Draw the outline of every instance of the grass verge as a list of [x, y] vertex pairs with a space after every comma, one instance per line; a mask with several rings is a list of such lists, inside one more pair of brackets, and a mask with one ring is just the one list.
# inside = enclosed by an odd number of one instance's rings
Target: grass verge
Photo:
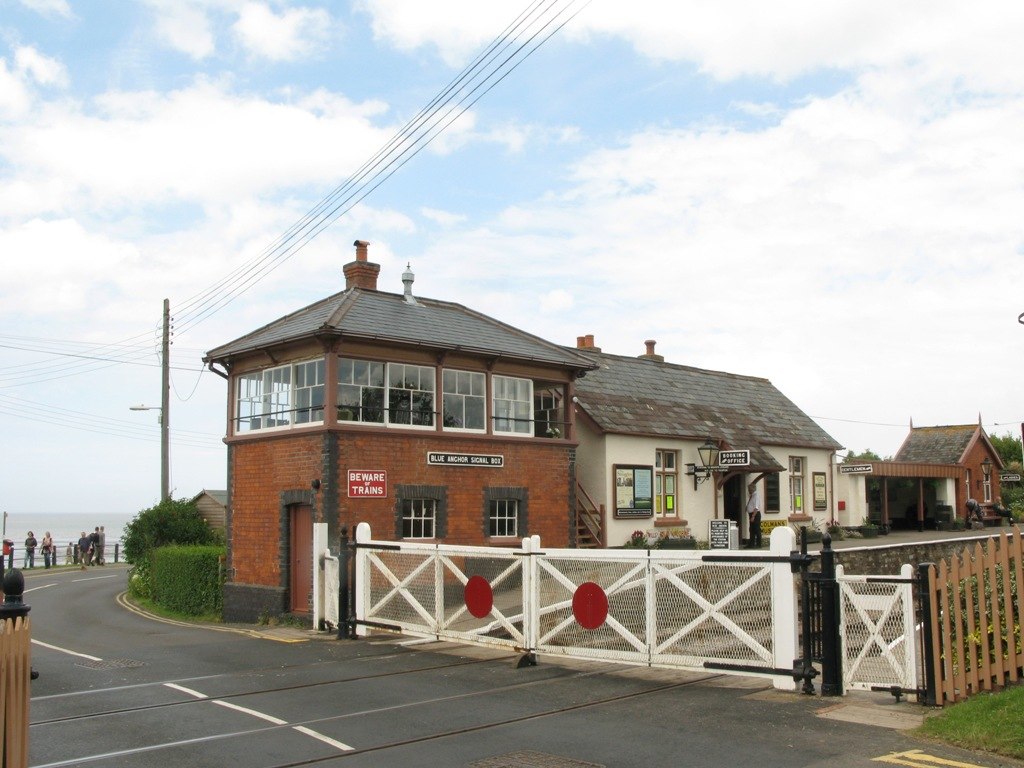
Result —
[[147, 598], [135, 596], [129, 593], [127, 596], [131, 603], [143, 610], [159, 617], [191, 623], [203, 623], [218, 624], [223, 623], [222, 618], [219, 614], [213, 613], [198, 615], [185, 614], [168, 609]]
[[969, 749], [981, 750], [1019, 759], [1024, 759], [1024, 685], [1018, 685], [999, 692], [988, 694], [980, 694], [958, 704], [945, 708], [941, 713], [926, 719], [924, 723], [917, 731], [919, 735]]

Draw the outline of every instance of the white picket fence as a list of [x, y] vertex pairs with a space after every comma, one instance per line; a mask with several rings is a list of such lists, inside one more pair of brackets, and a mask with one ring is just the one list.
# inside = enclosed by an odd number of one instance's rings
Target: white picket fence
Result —
[[791, 690], [796, 684], [791, 675], [797, 652], [796, 579], [788, 560], [795, 545], [794, 533], [786, 526], [772, 531], [770, 552], [733, 551], [543, 549], [538, 536], [524, 539], [517, 550], [408, 542], [373, 541], [368, 524], [360, 523], [355, 536], [355, 617], [360, 635], [376, 625], [414, 636], [505, 647], [533, 654], [547, 654], [616, 662], [770, 677], [777, 688]]

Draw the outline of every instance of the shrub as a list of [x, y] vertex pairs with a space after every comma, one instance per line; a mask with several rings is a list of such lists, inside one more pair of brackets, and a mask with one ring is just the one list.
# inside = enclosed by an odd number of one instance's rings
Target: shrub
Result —
[[156, 549], [150, 554], [152, 599], [158, 604], [168, 609], [187, 615], [201, 615], [221, 612], [222, 606], [223, 562], [226, 550], [221, 546], [169, 546]]
[[136, 597], [147, 598], [154, 597], [152, 565], [149, 554], [157, 548], [169, 545], [223, 545], [223, 535], [210, 527], [192, 501], [168, 499], [153, 507], [140, 511], [125, 529], [124, 544], [124, 558], [132, 567], [129, 572], [129, 594]]
[[153, 507], [140, 511], [125, 529], [124, 544], [124, 556], [127, 562], [137, 566], [155, 548], [174, 544], [183, 545], [191, 544], [202, 545], [224, 544], [221, 532], [211, 529], [192, 501], [168, 499]]

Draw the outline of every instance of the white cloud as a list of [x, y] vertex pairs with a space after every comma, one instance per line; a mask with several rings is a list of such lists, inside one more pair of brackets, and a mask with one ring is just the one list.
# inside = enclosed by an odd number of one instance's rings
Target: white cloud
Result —
[[[572, 184], [561, 193], [511, 207], [493, 224], [431, 246], [423, 279], [457, 293], [454, 298], [542, 336], [570, 345], [577, 334], [596, 333], [598, 345], [615, 354], [641, 354], [643, 339], [654, 338], [668, 360], [768, 378], [812, 415], [876, 422], [970, 423], [985, 402], [1014, 403], [1010, 385], [982, 378], [969, 362], [981, 339], [1019, 347], [1020, 284], [1024, 281], [1024, 236], [1017, 213], [1024, 208], [1024, 146], [1024, 96], [1003, 100], [953, 98], [951, 89], [913, 87], [914, 72], [898, 68], [883, 76], [873, 73], [832, 97], [810, 100], [770, 127], [741, 131], [723, 126], [649, 130], [634, 135], [624, 146], [593, 151], [576, 164]], [[828, 422], [825, 427], [852, 446], [892, 453], [907, 430], [896, 427], [880, 439], [878, 428]], [[986, 413], [986, 418], [1016, 419], [1015, 414]]]
[[300, 8], [289, 8], [278, 14], [266, 3], [247, 2], [239, 11], [237, 20], [232, 28], [236, 37], [250, 54], [274, 61], [291, 61], [308, 56], [327, 43], [335, 33], [335, 23], [328, 12], [322, 9]]
[[17, 70], [41, 85], [60, 87], [65, 87], [68, 83], [66, 67], [59, 61], [41, 54], [36, 49], [26, 46], [21, 46], [15, 52], [15, 62]]
[[212, 55], [216, 48], [216, 39], [206, 3], [183, 0], [147, 0], [148, 5], [153, 8], [156, 15], [154, 30], [158, 38], [175, 50], [185, 54], [195, 60], [202, 60]]
[[[7, 179], [12, 188], [0, 191], [1, 216], [17, 209], [26, 216], [74, 207], [94, 208], [111, 205], [138, 207], [157, 202], [195, 203], [206, 207], [249, 195], [260, 195], [306, 185], [331, 185], [345, 177], [381, 144], [390, 132], [376, 128], [369, 120], [383, 109], [379, 101], [360, 104], [321, 91], [290, 101], [274, 101], [256, 96], [237, 96], [221, 84], [202, 81], [184, 89], [163, 94], [152, 92], [113, 92], [98, 98], [94, 106], [61, 100], [41, 107], [23, 122], [0, 127], [0, 157], [14, 169]], [[47, 193], [12, 196], [12, 189], [27, 184]]]
[[20, 0], [21, 4], [30, 10], [43, 16], [58, 16], [70, 19], [74, 17], [73, 13], [70, 6], [66, 0]]
[[419, 210], [424, 217], [446, 228], [455, 226], [463, 223], [467, 220], [467, 216], [462, 214], [457, 214], [433, 208], [425, 207]]
[[31, 96], [23, 77], [9, 68], [6, 60], [0, 57], [0, 117], [13, 118], [24, 115], [28, 110], [31, 100]]
[[[637, 0], [631, 3], [591, 2], [558, 35], [582, 43], [596, 36], [626, 39], [641, 56], [664, 61], [690, 61], [718, 80], [754, 76], [785, 80], [826, 69], [861, 71], [916, 61], [935, 78], [950, 82], [962, 78], [976, 86], [1000, 91], [1017, 89], [1024, 53], [1019, 34], [1024, 18], [1024, 5], [988, 0], [968, 5], [957, 0], [910, 0], [900, 3], [867, 3], [857, 0], [818, 3], [811, 0], [785, 0], [771, 4], [750, 0], [707, 0], [671, 5], [660, 0]], [[523, 12], [522, 4], [512, 1], [481, 4], [467, 0], [425, 4], [417, 0], [363, 0], [377, 36], [404, 51], [432, 46], [450, 66], [462, 65]], [[577, 10], [579, 5], [566, 2], [557, 6]]]

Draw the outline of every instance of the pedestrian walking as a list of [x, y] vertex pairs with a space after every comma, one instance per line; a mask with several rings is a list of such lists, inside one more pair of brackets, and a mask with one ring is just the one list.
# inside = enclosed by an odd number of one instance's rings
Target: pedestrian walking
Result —
[[86, 566], [90, 561], [91, 541], [89, 535], [87, 535], [85, 531], [82, 531], [78, 543], [79, 555], [79, 559], [81, 570], [86, 570]]
[[98, 565], [105, 565], [105, 527], [101, 525], [98, 529], [98, 548], [97, 550], [96, 561]]
[[74, 548], [72, 542], [69, 541], [66, 548], [65, 557], [65, 565], [72, 565], [74, 562]]
[[41, 543], [41, 550], [44, 561], [44, 567], [47, 569], [56, 564], [55, 549], [52, 537], [49, 531], [47, 531], [44, 536]]
[[27, 537], [25, 541], [24, 561], [23, 566], [25, 568], [30, 568], [34, 567], [34, 561], [35, 551], [38, 543], [32, 531], [28, 531]]

